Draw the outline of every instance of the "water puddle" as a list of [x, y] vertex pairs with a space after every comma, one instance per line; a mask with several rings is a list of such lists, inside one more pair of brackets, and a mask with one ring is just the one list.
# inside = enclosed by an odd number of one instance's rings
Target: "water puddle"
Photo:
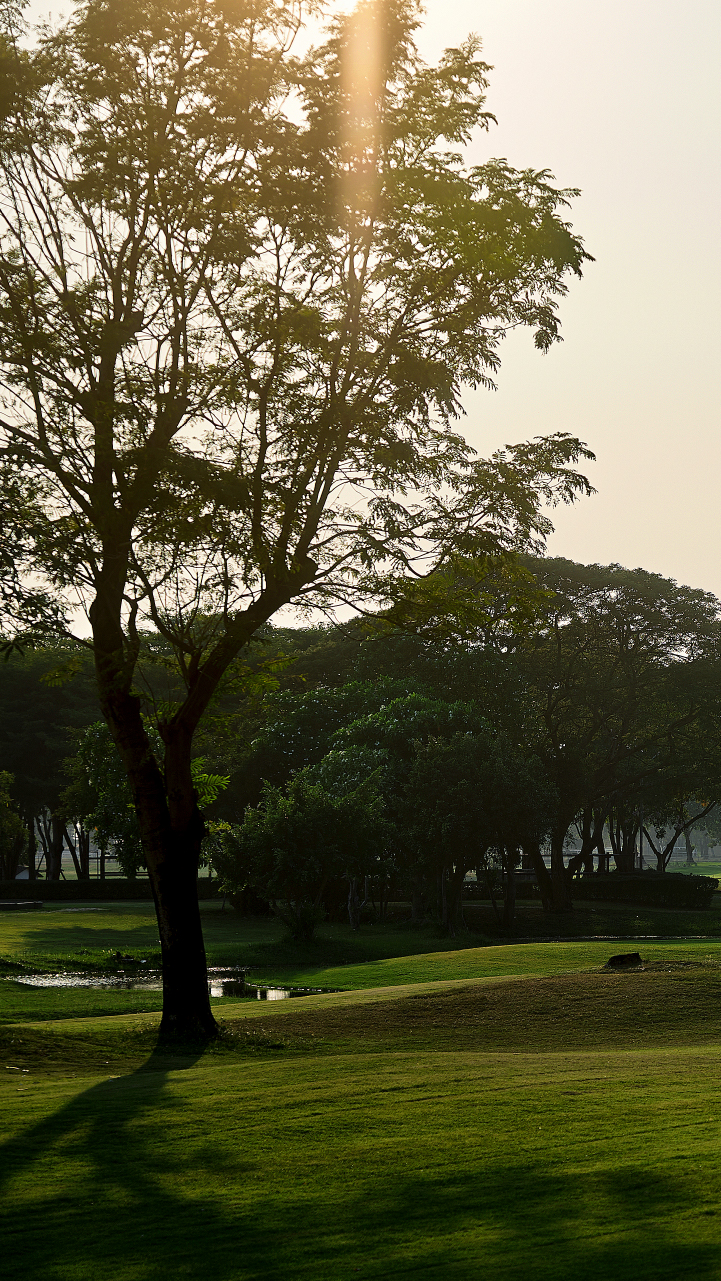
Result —
[[[109, 975], [86, 973], [69, 973], [18, 975], [11, 976], [13, 981], [29, 987], [44, 988], [89, 988], [109, 990], [148, 991], [162, 991], [162, 978], [159, 971], [146, 971], [141, 974], [132, 974], [120, 971]], [[245, 979], [245, 970], [210, 968], [208, 987], [211, 998], [236, 997], [263, 1000], [280, 1000], [322, 993], [333, 989], [302, 987], [276, 987], [252, 983]]]

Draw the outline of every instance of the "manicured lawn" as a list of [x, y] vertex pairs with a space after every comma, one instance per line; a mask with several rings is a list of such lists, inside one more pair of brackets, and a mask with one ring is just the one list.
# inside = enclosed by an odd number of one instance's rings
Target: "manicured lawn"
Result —
[[[392, 922], [384, 926], [364, 926], [355, 934], [345, 925], [323, 925], [314, 941], [300, 946], [289, 941], [282, 927], [273, 921], [243, 919], [212, 904], [202, 910], [210, 964], [239, 964], [250, 966], [253, 982], [352, 990], [451, 980], [557, 973], [600, 967], [614, 951], [640, 949], [645, 959], [657, 960], [668, 954], [681, 959], [721, 961], [721, 941], [696, 939], [674, 940], [640, 939], [633, 943], [611, 940], [478, 944], [478, 936], [468, 933], [454, 940], [442, 937], [432, 925], [415, 929]], [[61, 989], [31, 988], [11, 980], [15, 965], [46, 971], [100, 970], [135, 977], [159, 964], [156, 926], [151, 904], [128, 903], [86, 907], [47, 904], [37, 912], [0, 914], [0, 973], [10, 977], [0, 980], [0, 1023], [158, 1011], [161, 1003], [160, 993], [84, 988]], [[637, 917], [617, 913], [616, 919], [629, 935]], [[668, 932], [682, 929], [676, 913], [665, 913]], [[695, 913], [710, 923], [719, 913]], [[136, 959], [117, 961], [117, 952]]]
[[347, 1277], [522, 1281], [673, 1281], [721, 1277], [721, 1116], [717, 1096], [721, 1034], [721, 971], [686, 963], [677, 955], [634, 975], [586, 973], [504, 981], [444, 982], [382, 992], [348, 993], [274, 1005], [225, 1002], [229, 1036], [215, 1051], [168, 1057], [152, 1052], [154, 1016], [74, 1021], [4, 1031], [0, 1096], [3, 1274], [13, 1281], [169, 1281], [177, 1277], [231, 1281], [335, 1281]]
[[[254, 964], [254, 978], [345, 989], [331, 994], [277, 1003], [224, 999], [214, 1003], [225, 1030], [221, 1042], [206, 1050], [156, 1050], [157, 994], [85, 989], [32, 989], [9, 979], [0, 984], [0, 1256], [7, 1281], [169, 1281], [186, 1276], [202, 1281], [339, 1281], [346, 1277], [521, 1281], [710, 1281], [721, 1276], [721, 1112], [717, 1100], [721, 1039], [721, 941], [644, 941], [631, 947], [601, 940], [478, 946], [472, 934], [451, 942], [426, 929], [325, 926], [316, 942], [299, 950], [273, 922], [247, 922], [213, 907], [204, 915], [210, 958]], [[124, 904], [77, 912], [61, 908], [0, 918], [0, 951], [9, 975], [14, 965], [141, 969], [132, 962], [116, 962], [115, 950], [151, 961], [156, 936], [150, 905]], [[610, 953], [638, 947], [647, 966], [642, 972], [616, 973], [600, 970]]]

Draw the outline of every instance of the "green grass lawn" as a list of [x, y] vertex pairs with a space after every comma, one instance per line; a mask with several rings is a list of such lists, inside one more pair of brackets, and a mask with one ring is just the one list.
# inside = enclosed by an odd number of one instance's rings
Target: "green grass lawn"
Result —
[[[0, 1269], [8, 1281], [207, 1281], [340, 1281], [344, 1278], [422, 1278], [426, 1281], [668, 1281], [721, 1279], [721, 1109], [716, 1098], [721, 1055], [721, 939], [644, 940], [633, 947], [601, 940], [479, 944], [477, 935], [443, 940], [431, 929], [328, 926], [304, 949], [292, 946], [273, 922], [245, 922], [212, 906], [203, 910], [210, 960], [254, 965], [253, 978], [342, 989], [334, 993], [277, 1003], [224, 999], [213, 1003], [225, 1029], [221, 1042], [204, 1051], [156, 1049], [159, 994], [85, 989], [35, 989], [8, 978], [0, 980]], [[157, 937], [150, 904], [121, 904], [69, 911], [62, 907], [0, 917], [0, 954], [9, 977], [20, 967], [139, 969], [114, 959], [116, 950], [152, 962]], [[600, 968], [612, 952], [639, 948], [646, 964], [641, 972], [613, 973]], [[669, 932], [680, 932], [677, 914], [668, 913]]]
[[721, 862], [715, 861], [699, 862], [690, 866], [683, 864], [675, 864], [667, 870], [675, 872], [713, 877], [721, 880]]
[[667, 956], [640, 974], [593, 973], [429, 983], [377, 992], [346, 993], [272, 1005], [226, 1001], [227, 1036], [219, 1048], [172, 1057], [153, 1051], [155, 1016], [76, 1020], [4, 1030], [0, 1084], [0, 1209], [3, 1273], [11, 1281], [167, 1281], [179, 1277], [228, 1281], [335, 1281], [346, 1277], [521, 1281], [673, 1281], [721, 1277], [721, 1116], [717, 1096], [721, 1032], [721, 970]]

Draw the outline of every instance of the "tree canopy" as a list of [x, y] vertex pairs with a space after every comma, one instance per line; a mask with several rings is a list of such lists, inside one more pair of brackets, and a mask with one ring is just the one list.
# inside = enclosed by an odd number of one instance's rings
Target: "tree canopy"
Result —
[[[306, 15], [296, 3], [183, 0], [84, 0], [58, 28], [27, 41], [5, 11], [2, 56], [9, 78], [0, 125], [0, 457], [3, 521], [12, 557], [1, 562], [3, 629], [11, 642], [29, 630], [65, 631], [84, 613], [90, 621], [101, 709], [128, 773], [158, 909], [165, 982], [164, 1030], [194, 1024], [211, 1032], [199, 916], [192, 902], [203, 823], [191, 775], [192, 738], [228, 667], [260, 627], [289, 601], [329, 602], [376, 590], [378, 580], [420, 563], [423, 572], [455, 550], [490, 553], [513, 547], [538, 547], [550, 528], [545, 504], [571, 500], [589, 487], [575, 465], [590, 452], [563, 433], [506, 448], [489, 461], [479, 460], [455, 428], [465, 386], [491, 385], [506, 330], [526, 325], [542, 351], [559, 339], [557, 304], [588, 256], [565, 218], [570, 197], [545, 170], [515, 170], [504, 160], [466, 167], [462, 148], [491, 119], [483, 107], [488, 70], [473, 37], [427, 66], [413, 44], [419, 13], [412, 0], [367, 3], [331, 22], [325, 41], [300, 58], [292, 47]], [[154, 627], [170, 647], [181, 683], [175, 698], [155, 711], [162, 752], [148, 738], [135, 677], [142, 626]]]

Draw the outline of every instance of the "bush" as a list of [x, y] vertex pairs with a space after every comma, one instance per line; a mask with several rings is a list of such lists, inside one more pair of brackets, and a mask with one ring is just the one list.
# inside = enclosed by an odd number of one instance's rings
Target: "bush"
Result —
[[[130, 879], [113, 877], [104, 880], [98, 879], [87, 881], [34, 881], [22, 880], [0, 881], [0, 900], [29, 900], [83, 902], [140, 900], [145, 901], [153, 900], [148, 878], [136, 878]], [[201, 900], [218, 898], [220, 893], [217, 881], [203, 878], [198, 880], [198, 895]]]
[[660, 874], [651, 871], [630, 876], [623, 876], [616, 872], [586, 876], [579, 881], [573, 881], [574, 899], [625, 903], [682, 910], [704, 910], [711, 906], [712, 897], [719, 884], [718, 879], [702, 876], [666, 873]]

